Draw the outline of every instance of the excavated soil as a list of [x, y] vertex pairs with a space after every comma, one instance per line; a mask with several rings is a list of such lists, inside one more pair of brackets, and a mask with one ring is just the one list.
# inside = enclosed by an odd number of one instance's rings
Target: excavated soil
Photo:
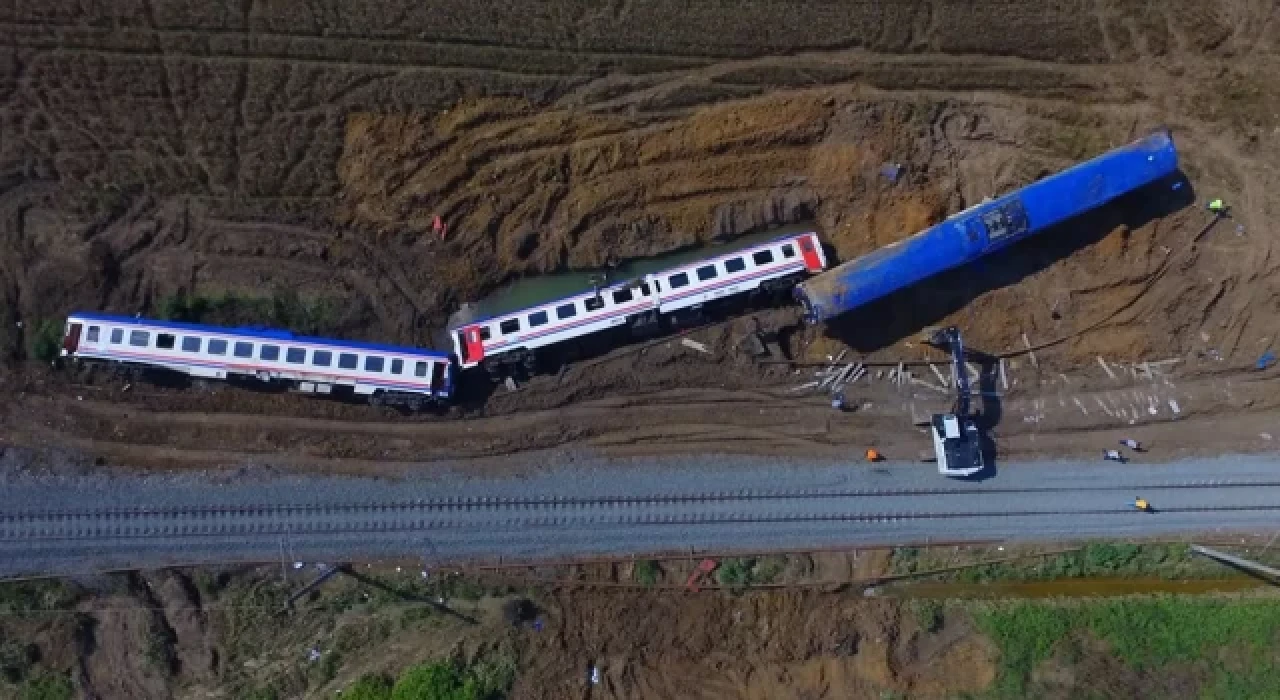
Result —
[[[925, 358], [914, 336], [927, 324], [957, 323], [971, 346], [991, 353], [1037, 347], [1015, 372], [1000, 430], [1010, 452], [1081, 452], [1093, 434], [1180, 416], [1121, 411], [1110, 392], [1140, 389], [1131, 376], [1105, 382], [1095, 358], [1118, 362], [1183, 358], [1171, 381], [1194, 395], [1194, 418], [1216, 426], [1273, 409], [1264, 384], [1230, 388], [1280, 332], [1273, 221], [1280, 212], [1280, 68], [1274, 3], [1264, 0], [1029, 4], [1017, 2], [782, 3], [674, 5], [623, 2], [589, 7], [557, 0], [476, 8], [456, 2], [370, 2], [359, 6], [161, 1], [146, 3], [27, 3], [0, 9], [7, 42], [0, 50], [0, 353], [7, 359], [4, 444], [69, 446], [107, 463], [177, 466], [277, 461], [355, 471], [442, 457], [484, 457], [567, 445], [634, 453], [734, 449], [829, 455], [878, 440], [918, 446], [902, 421], [929, 402], [874, 380], [857, 391], [868, 410], [852, 417], [831, 416], [822, 399], [786, 391], [808, 375], [746, 361], [735, 344], [756, 323], [776, 336], [774, 355], [819, 361], [848, 347], [875, 360]], [[444, 415], [414, 416], [230, 387], [137, 386], [18, 361], [44, 326], [74, 308], [158, 314], [177, 295], [267, 300], [210, 320], [262, 322], [299, 306], [315, 309], [303, 331], [432, 346], [450, 311], [515, 277], [598, 265], [608, 259], [647, 255], [777, 224], [813, 221], [841, 260], [900, 239], [948, 214], [1161, 127], [1174, 130], [1188, 186], [1145, 194], [853, 313], [825, 329], [803, 329], [785, 308], [696, 331], [706, 354], [674, 342], [625, 348], [540, 377], [512, 395], [468, 377], [461, 405]], [[1233, 215], [1210, 229], [1202, 202], [1226, 198]], [[903, 166], [896, 183], [880, 174], [885, 163]], [[1211, 450], [1223, 443], [1207, 440], [1178, 450]], [[437, 215], [449, 224], [443, 240], [431, 228]], [[1170, 377], [1141, 385], [1154, 397]]]

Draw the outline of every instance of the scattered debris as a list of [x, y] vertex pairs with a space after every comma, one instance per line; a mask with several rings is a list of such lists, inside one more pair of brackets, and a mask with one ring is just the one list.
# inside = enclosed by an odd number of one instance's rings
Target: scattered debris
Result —
[[1009, 387], [1006, 371], [1006, 365], [1005, 361], [1002, 357], [999, 362], [999, 370], [1002, 388], [1007, 391]]
[[1261, 355], [1255, 364], [1255, 368], [1258, 370], [1263, 370], [1272, 366], [1276, 361], [1276, 356], [1272, 351], [1268, 351]]
[[710, 350], [706, 345], [688, 338], [684, 338], [680, 341], [682, 345], [691, 349], [707, 354], [711, 354]]
[[910, 378], [910, 383], [918, 385], [931, 389], [940, 393], [947, 394], [949, 393], [948, 389], [924, 380], [915, 378]]
[[1127, 460], [1118, 450], [1106, 450], [1104, 453], [1104, 460], [1109, 461], [1113, 461], [1123, 463]]
[[1033, 367], [1038, 368], [1038, 362], [1027, 335], [1024, 331], [1021, 335], [1022, 340], [1027, 351]]
[[1263, 433], [1259, 433], [1259, 437], [1265, 440], [1269, 441], [1273, 439], [1271, 434], [1266, 432], [1261, 432]]
[[1120, 440], [1118, 443], [1132, 450], [1139, 452], [1144, 451], [1139, 441], [1128, 438]]
[[518, 391], [518, 386], [513, 377], [509, 376], [505, 378], [504, 384], [509, 392], [514, 392]]
[[1178, 402], [1171, 398], [1168, 400], [1168, 404], [1172, 412], [1176, 415], [1180, 414], [1180, 408]]
[[884, 163], [879, 170], [879, 174], [883, 177], [889, 180], [890, 183], [896, 184], [902, 174], [904, 169], [902, 165], [898, 163]]
[[947, 385], [947, 381], [944, 375], [937, 368], [934, 364], [930, 363], [929, 366], [930, 370], [934, 373], [938, 380], [941, 385]]
[[322, 653], [318, 648], [313, 648], [309, 650], [308, 658], [309, 662], [314, 663], [318, 661], [322, 657]]
[[1110, 367], [1106, 362], [1101, 356], [1097, 356], [1097, 360], [1098, 364], [1102, 367], [1111, 380], [1116, 380], [1117, 378], [1115, 374]]

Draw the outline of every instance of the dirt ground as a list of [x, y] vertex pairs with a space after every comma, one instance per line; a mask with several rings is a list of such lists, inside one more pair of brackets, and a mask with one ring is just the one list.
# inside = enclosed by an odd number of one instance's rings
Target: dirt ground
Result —
[[[290, 615], [277, 612], [288, 586], [281, 584], [279, 569], [149, 573], [125, 579], [100, 578], [76, 589], [75, 616], [31, 611], [5, 617], [0, 631], [36, 641], [40, 667], [67, 673], [90, 698], [268, 697], [251, 693], [273, 687], [279, 697], [329, 697], [366, 673], [394, 673], [423, 660], [446, 657], [464, 660], [507, 653], [518, 662], [510, 698], [767, 698], [780, 696], [821, 698], [882, 697], [885, 693], [939, 698], [984, 688], [995, 677], [994, 648], [962, 613], [951, 616], [939, 630], [922, 630], [905, 603], [861, 597], [860, 592], [776, 591], [746, 593], [540, 588], [532, 597], [540, 624], [513, 628], [502, 612], [504, 602], [512, 599], [496, 577], [447, 602], [457, 615], [442, 615], [390, 593], [413, 588], [417, 570], [403, 574], [384, 564], [371, 571], [360, 565], [359, 572], [376, 586], [342, 577], [301, 602]], [[805, 557], [811, 575], [832, 576], [831, 568], [850, 567], [849, 553]], [[588, 666], [600, 669], [600, 685], [587, 684]], [[662, 574], [665, 579], [685, 578], [678, 569]]]
[[[1189, 189], [1130, 201], [853, 313], [825, 330], [797, 327], [794, 310], [761, 311], [755, 318], [778, 337], [774, 355], [818, 362], [849, 347], [869, 360], [934, 359], [915, 340], [922, 326], [956, 322], [971, 347], [994, 353], [1036, 345], [1036, 357], [1011, 358], [996, 439], [1002, 456], [1084, 455], [1140, 428], [1156, 459], [1214, 451], [1271, 449], [1278, 410], [1273, 373], [1248, 370], [1280, 334], [1280, 279], [1273, 250], [1280, 195], [1280, 18], [1271, 0], [817, 3], [532, 2], [485, 5], [448, 0], [344, 2], [57, 1], [0, 6], [0, 259], [0, 379], [9, 398], [0, 409], [0, 444], [71, 450], [98, 464], [182, 468], [270, 463], [300, 469], [385, 474], [430, 459], [485, 459], [568, 448], [618, 455], [721, 451], [839, 457], [872, 444], [908, 458], [927, 445], [908, 421], [946, 404], [927, 388], [869, 378], [856, 389], [857, 413], [834, 415], [824, 398], [789, 391], [811, 370], [751, 363], [733, 348], [755, 321], [739, 318], [693, 334], [710, 355], [670, 342], [625, 348], [540, 377], [513, 394], [469, 384], [463, 404], [441, 415], [418, 416], [225, 386], [137, 386], [21, 360], [42, 326], [77, 308], [156, 314], [177, 295], [290, 300], [324, 308], [307, 330], [350, 338], [433, 346], [449, 312], [517, 276], [587, 267], [779, 224], [812, 220], [841, 260], [903, 238], [937, 219], [1165, 125], [1174, 131]], [[925, 696], [948, 668], [983, 678], [989, 650], [963, 641], [926, 653], [890, 604], [791, 593], [739, 599], [641, 600], [593, 594], [551, 598], [557, 633], [523, 640], [559, 660], [530, 668], [515, 696], [559, 698], [588, 655], [602, 663], [606, 681], [592, 697], [861, 697], [887, 690]], [[218, 665], [200, 614], [98, 625], [104, 639], [79, 670], [104, 697], [154, 696], [171, 678], [135, 657], [152, 635], [177, 635], [169, 670], [195, 684]], [[192, 594], [188, 586], [159, 578], [120, 594], [145, 611]], [[1182, 358], [1154, 377], [1106, 376], [1094, 358], [1116, 364]], [[1206, 232], [1205, 200], [1221, 196], [1233, 216]], [[666, 625], [653, 608], [674, 619], [704, 619], [702, 628]], [[886, 163], [905, 167], [896, 184], [878, 174]], [[430, 232], [436, 214], [450, 225], [443, 241]]]
[[[236, 451], [324, 459], [417, 460], [569, 445], [696, 450], [768, 423], [751, 448], [821, 453], [898, 432], [887, 417], [833, 425], [816, 400], [781, 397], [785, 369], [749, 366], [731, 349], [750, 321], [724, 324], [696, 336], [716, 349], [709, 357], [669, 344], [582, 364], [514, 395], [477, 388], [451, 418], [472, 417], [477, 439], [459, 439], [455, 424], [219, 387], [175, 393], [55, 374], [12, 361], [41, 325], [79, 307], [156, 314], [174, 295], [288, 298], [325, 306], [312, 331], [430, 346], [451, 309], [516, 276], [585, 267], [777, 224], [813, 220], [842, 260], [908, 235], [945, 215], [1164, 125], [1174, 130], [1195, 201], [1179, 208], [1132, 201], [850, 315], [827, 329], [801, 329], [785, 310], [762, 314], [762, 326], [779, 332], [778, 352], [816, 360], [847, 346], [872, 358], [924, 357], [910, 342], [923, 325], [958, 322], [971, 346], [992, 352], [1019, 349], [1023, 333], [1038, 346], [1037, 382], [1089, 367], [1096, 354], [1117, 361], [1187, 357], [1190, 377], [1245, 367], [1274, 343], [1278, 294], [1272, 248], [1280, 135], [1274, 5], [1264, 1], [1162, 5], [1114, 2], [1029, 9], [1018, 3], [865, 5], [803, 7], [767, 1], [745, 11], [710, 5], [675, 23], [657, 3], [584, 9], [549, 0], [521, 13], [516, 34], [505, 23], [514, 8], [496, 8], [483, 18], [447, 2], [304, 10], [289, 3], [195, 6], [173, 1], [140, 5], [57, 3], [0, 10], [6, 33], [0, 154], [0, 307], [9, 383], [23, 396], [3, 409], [10, 444], [77, 444], [97, 458], [143, 464], [237, 460]], [[1208, 218], [1199, 204], [1212, 195], [1229, 201], [1233, 217], [1196, 240]], [[621, 410], [632, 428], [620, 434], [599, 427]], [[877, 174], [885, 162], [906, 168], [896, 185]], [[430, 233], [436, 214], [450, 224], [444, 241]], [[873, 386], [863, 403], [881, 402]]]

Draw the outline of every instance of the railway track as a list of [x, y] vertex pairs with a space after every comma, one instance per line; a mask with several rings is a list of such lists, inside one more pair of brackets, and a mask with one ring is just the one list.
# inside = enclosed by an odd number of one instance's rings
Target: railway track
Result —
[[[1280, 481], [1197, 480], [1138, 485], [1105, 486], [981, 487], [934, 488], [745, 490], [645, 496], [561, 497], [494, 497], [472, 496], [366, 503], [219, 505], [181, 507], [115, 506], [100, 509], [12, 511], [0, 514], [0, 544], [131, 539], [210, 538], [285, 535], [302, 537], [374, 533], [421, 533], [482, 528], [489, 529], [678, 526], [787, 523], [871, 523], [1057, 516], [1096, 516], [1130, 512], [1124, 501], [1132, 491], [1177, 493], [1203, 490], [1280, 488]], [[1107, 507], [1068, 507], [1052, 499], [1044, 508], [1014, 508], [985, 505], [974, 496], [1024, 496], [1033, 501], [1045, 496], [1081, 492], [1116, 494], [1114, 498], [1090, 499], [1090, 503], [1116, 503]], [[1161, 511], [1166, 513], [1259, 512], [1280, 511], [1280, 505], [1259, 504], [1206, 505], [1186, 499]], [[929, 499], [942, 499], [941, 507], [927, 508], [922, 505]]]

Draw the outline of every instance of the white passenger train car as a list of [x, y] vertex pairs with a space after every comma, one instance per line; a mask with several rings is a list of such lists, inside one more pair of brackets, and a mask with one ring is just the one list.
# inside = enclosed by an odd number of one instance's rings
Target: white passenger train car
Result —
[[80, 312], [67, 318], [61, 355], [79, 360], [114, 363], [128, 366], [169, 370], [194, 377], [223, 380], [238, 377], [285, 384], [304, 392], [330, 394], [337, 388], [349, 389], [355, 395], [368, 397], [371, 403], [392, 403], [418, 408], [426, 401], [446, 401], [453, 392], [452, 368], [448, 354], [421, 349], [299, 336], [286, 331], [223, 327]]
[[449, 319], [448, 332], [461, 368], [472, 368], [488, 360], [494, 364], [532, 363], [533, 351], [623, 325], [638, 327], [657, 322], [660, 316], [699, 307], [710, 302], [771, 287], [786, 288], [805, 276], [825, 270], [827, 260], [815, 231], [788, 234], [637, 277], [530, 306], [484, 316], [465, 309]]

